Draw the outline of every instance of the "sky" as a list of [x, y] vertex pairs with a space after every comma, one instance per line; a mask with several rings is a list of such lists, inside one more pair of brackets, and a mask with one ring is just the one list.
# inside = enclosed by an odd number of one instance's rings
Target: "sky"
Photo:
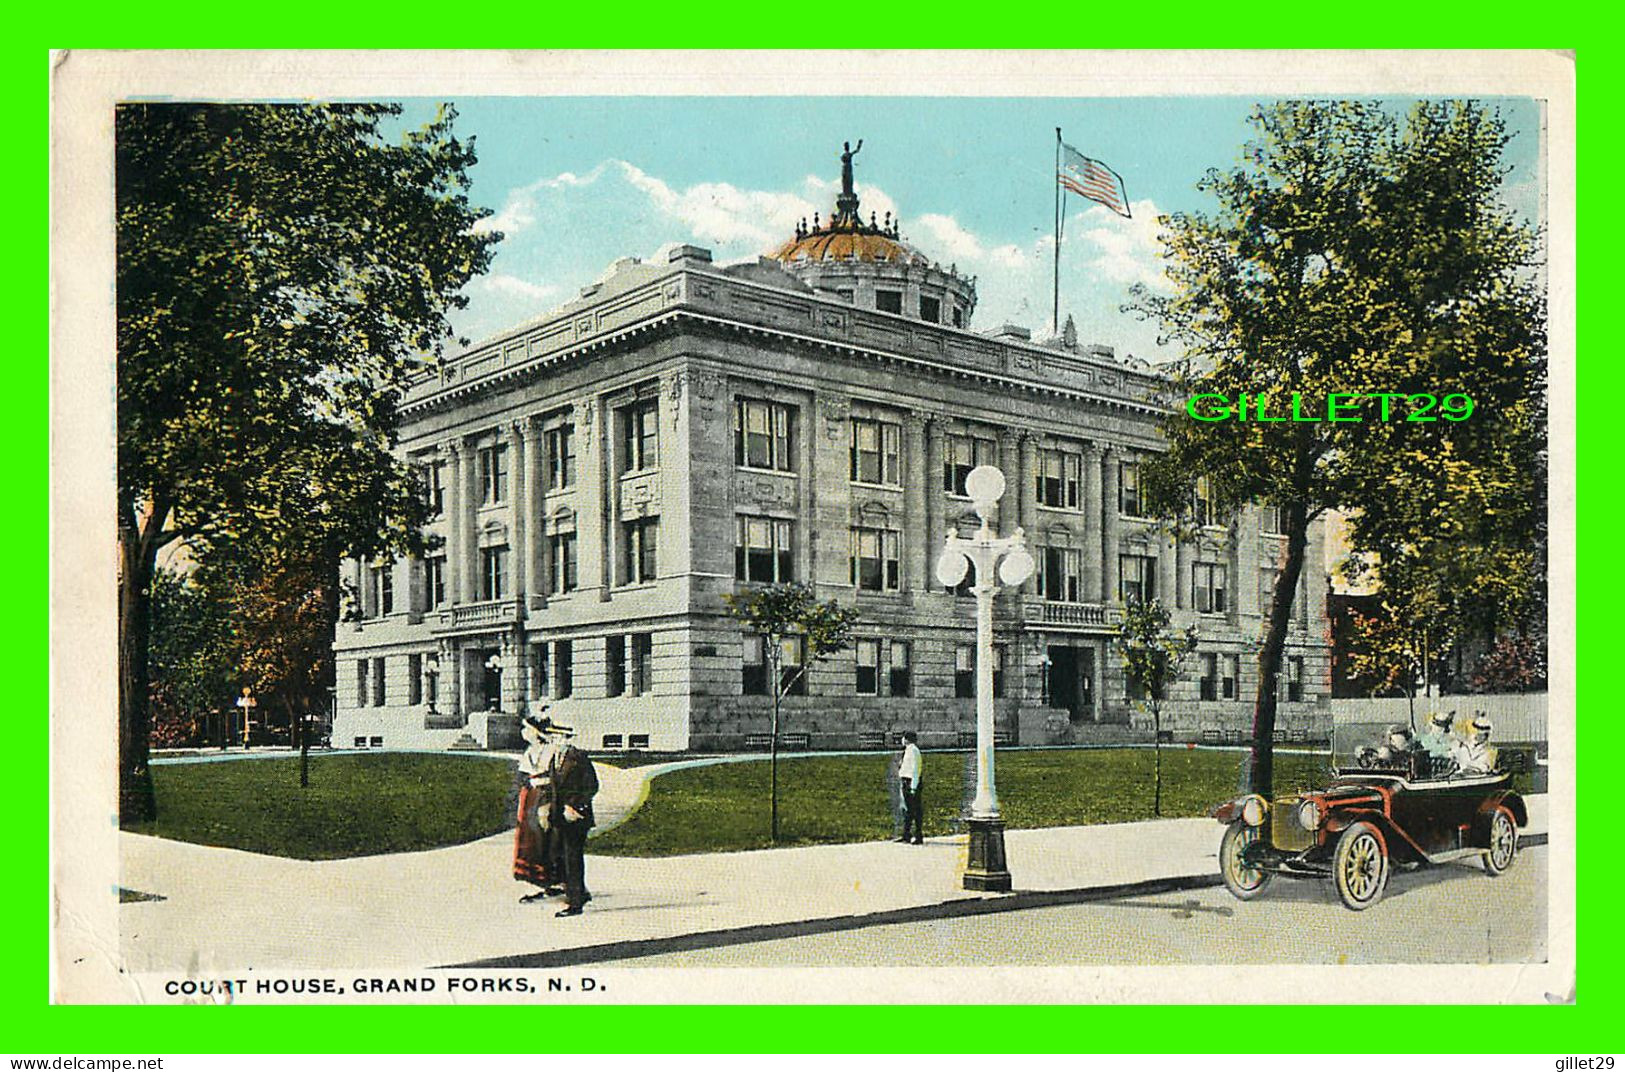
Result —
[[[1252, 98], [1185, 97], [1084, 99], [868, 98], [475, 98], [456, 98], [458, 134], [476, 138], [472, 199], [496, 212], [487, 224], [505, 233], [489, 272], [468, 286], [469, 308], [454, 313], [452, 326], [475, 342], [568, 301], [622, 257], [654, 258], [672, 244], [689, 243], [710, 248], [719, 264], [755, 259], [787, 239], [800, 218], [829, 217], [839, 185], [841, 143], [864, 140], [853, 166], [863, 214], [900, 214], [904, 238], [933, 260], [978, 277], [977, 331], [1012, 322], [1047, 334], [1053, 289], [1055, 127], [1078, 151], [1105, 162], [1123, 176], [1133, 219], [1068, 194], [1060, 266], [1060, 314], [1074, 316], [1081, 339], [1156, 362], [1178, 355], [1157, 345], [1155, 327], [1122, 310], [1134, 282], [1163, 288], [1156, 218], [1162, 212], [1212, 210], [1195, 186], [1207, 168], [1233, 166], [1248, 136]], [[1514, 136], [1507, 152], [1506, 202], [1529, 219], [1537, 218], [1538, 103], [1525, 99], [1495, 99]], [[426, 118], [430, 104], [414, 100], [406, 117]]]

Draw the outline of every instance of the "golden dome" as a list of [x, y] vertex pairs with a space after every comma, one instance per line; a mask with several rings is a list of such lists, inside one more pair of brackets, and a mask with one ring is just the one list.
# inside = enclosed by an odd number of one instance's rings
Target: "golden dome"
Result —
[[831, 228], [810, 233], [787, 241], [769, 256], [783, 263], [833, 261], [892, 262], [902, 264], [927, 264], [927, 259], [918, 252], [895, 238], [874, 229]]

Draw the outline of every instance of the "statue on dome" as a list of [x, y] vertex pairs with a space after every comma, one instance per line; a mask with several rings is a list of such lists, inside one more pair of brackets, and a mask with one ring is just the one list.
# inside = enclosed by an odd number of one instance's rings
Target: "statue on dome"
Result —
[[852, 148], [850, 141], [842, 143], [844, 150], [841, 155], [842, 171], [842, 194], [846, 196], [854, 195], [854, 181], [852, 159], [861, 149], [863, 141], [860, 137], [857, 148]]

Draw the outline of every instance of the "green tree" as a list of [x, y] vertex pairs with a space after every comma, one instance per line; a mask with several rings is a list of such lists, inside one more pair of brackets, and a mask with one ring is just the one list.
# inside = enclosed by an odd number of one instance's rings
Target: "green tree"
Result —
[[390, 453], [398, 391], [452, 335], [445, 313], [466, 303], [460, 288], [488, 266], [498, 234], [475, 227], [488, 211], [472, 207], [466, 194], [474, 146], [454, 136], [451, 108], [392, 142], [381, 129], [401, 112], [395, 105], [129, 104], [115, 111], [117, 278], [120, 812], [125, 820], [149, 819], [156, 811], [147, 764], [150, 726], [147, 683], [153, 569], [160, 548], [184, 539], [199, 561], [232, 553], [236, 543], [297, 548], [327, 559], [413, 546], [427, 513], [418, 479]]
[[[724, 595], [729, 613], [762, 638], [769, 672], [768, 689], [772, 699], [770, 758], [770, 841], [778, 841], [778, 803], [777, 756], [782, 698], [794, 688], [808, 666], [846, 648], [851, 642], [852, 627], [859, 615], [855, 609], [842, 607], [835, 601], [820, 602], [810, 586], [798, 582], [754, 588]], [[788, 671], [784, 669], [784, 644], [799, 642], [805, 648], [800, 663]]]
[[1115, 641], [1122, 658], [1126, 677], [1139, 702], [1152, 713], [1154, 734], [1154, 815], [1160, 816], [1161, 767], [1160, 758], [1162, 705], [1171, 686], [1178, 680], [1183, 660], [1197, 645], [1197, 631], [1194, 625], [1181, 632], [1170, 630], [1171, 614], [1157, 599], [1126, 603]]
[[234, 662], [230, 607], [214, 591], [198, 583], [194, 576], [174, 568], [155, 568], [151, 586], [151, 632], [148, 676], [154, 741], [170, 747], [198, 744], [211, 732], [211, 721], [233, 696]]
[[[1389, 559], [1427, 539], [1488, 548], [1532, 527], [1533, 482], [1544, 434], [1544, 312], [1538, 234], [1515, 219], [1499, 198], [1507, 133], [1497, 114], [1470, 102], [1418, 102], [1403, 118], [1373, 103], [1289, 101], [1255, 109], [1255, 136], [1235, 169], [1211, 172], [1197, 185], [1218, 203], [1215, 212], [1166, 216], [1162, 236], [1172, 294], [1140, 293], [1136, 303], [1186, 354], [1173, 384], [1178, 399], [1163, 427], [1169, 449], [1146, 468], [1147, 498], [1162, 513], [1187, 511], [1191, 480], [1203, 474], [1220, 511], [1256, 502], [1280, 509], [1287, 546], [1260, 649], [1250, 776], [1254, 792], [1271, 793], [1278, 677], [1292, 600], [1303, 569], [1309, 525], [1330, 507], [1351, 510], [1350, 546]], [[1422, 396], [1468, 395], [1476, 408], [1467, 420], [1439, 420]], [[1187, 412], [1183, 400], [1201, 394], [1227, 398], [1231, 419], [1200, 422]], [[1337, 422], [1325, 419], [1328, 395], [1352, 405]], [[1306, 420], [1280, 420], [1299, 397]], [[1273, 421], [1257, 420], [1260, 401]]]

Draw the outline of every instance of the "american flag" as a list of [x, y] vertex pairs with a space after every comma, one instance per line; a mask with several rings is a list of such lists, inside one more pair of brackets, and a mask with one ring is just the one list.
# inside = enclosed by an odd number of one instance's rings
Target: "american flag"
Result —
[[1123, 181], [1119, 175], [1101, 162], [1087, 157], [1063, 142], [1061, 167], [1058, 176], [1058, 182], [1065, 189], [1106, 206], [1125, 218], [1132, 218]]

